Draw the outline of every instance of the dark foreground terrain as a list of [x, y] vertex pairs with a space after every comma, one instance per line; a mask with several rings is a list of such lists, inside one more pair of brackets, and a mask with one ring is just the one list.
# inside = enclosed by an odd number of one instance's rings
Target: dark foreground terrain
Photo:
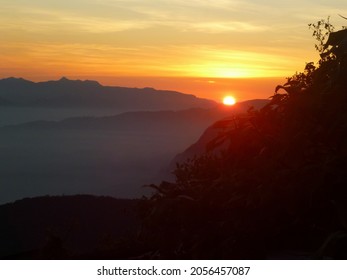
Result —
[[[111, 258], [124, 258], [136, 256], [138, 252], [134, 251], [136, 247], [128, 248], [126, 244], [120, 246], [116, 245], [130, 238], [134, 239], [139, 227], [139, 218], [137, 212], [138, 201], [86, 195], [75, 195], [77, 196], [43, 197], [22, 200], [0, 206], [0, 221], [1, 225], [0, 238], [0, 259], [52, 259]], [[113, 249], [117, 246], [117, 251]]]

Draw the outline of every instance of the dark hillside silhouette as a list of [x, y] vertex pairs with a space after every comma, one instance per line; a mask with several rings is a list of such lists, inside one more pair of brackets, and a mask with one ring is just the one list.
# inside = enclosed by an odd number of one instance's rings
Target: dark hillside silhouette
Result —
[[0, 240], [0, 259], [61, 259], [88, 258], [88, 256], [103, 257], [100, 252], [106, 257], [111, 253], [114, 259], [118, 253], [121, 259], [138, 253], [127, 250], [112, 251], [112, 247], [129, 237], [134, 236], [139, 225], [139, 221], [136, 211], [137, 200], [124, 200], [107, 197], [98, 197], [87, 195], [77, 195], [79, 196], [41, 197], [22, 200], [0, 206], [0, 219], [1, 223]]
[[[250, 110], [248, 114], [217, 123], [219, 134], [207, 144], [207, 153], [177, 166], [175, 171], [176, 181], [172, 183], [166, 182], [151, 186], [155, 191], [154, 195], [143, 201], [145, 231], [142, 231], [141, 242], [152, 245], [146, 257], [160, 258], [217, 259], [288, 259], [337, 258], [347, 259], [347, 125], [347, 36], [345, 30], [333, 34], [329, 21], [322, 20], [311, 26], [319, 43], [317, 47], [322, 57], [317, 66], [312, 63], [307, 64], [304, 72], [289, 78], [286, 84], [277, 87], [270, 103], [260, 110]], [[222, 147], [224, 152], [213, 152]]]

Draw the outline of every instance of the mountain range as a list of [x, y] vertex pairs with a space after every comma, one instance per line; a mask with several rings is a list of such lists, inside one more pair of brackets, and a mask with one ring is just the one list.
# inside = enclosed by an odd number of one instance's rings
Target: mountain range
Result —
[[63, 78], [58, 81], [41, 82], [37, 83], [17, 78], [0, 79], [0, 153], [2, 157], [0, 164], [0, 204], [27, 197], [32, 197], [45, 195], [78, 194], [108, 195], [123, 198], [137, 198], [148, 192], [141, 186], [170, 177], [169, 163], [175, 156], [197, 140], [207, 127], [220, 119], [245, 112], [251, 107], [259, 108], [265, 104], [268, 100], [250, 100], [228, 107], [208, 100], [177, 92], [156, 90], [149, 88], [141, 89], [103, 86], [94, 81], [74, 81]]
[[151, 88], [132, 88], [112, 86], [104, 86], [96, 81], [86, 80], [70, 80], [64, 77], [56, 81], [34, 82], [19, 78], [12, 77], [0, 80], [0, 106], [42, 107], [49, 108], [89, 108], [120, 109], [124, 111], [149, 110], [178, 110], [192, 108], [196, 107], [201, 108], [210, 108], [216, 105], [215, 101], [199, 98], [190, 94], [185, 94], [174, 91], [162, 90], [158, 90]]

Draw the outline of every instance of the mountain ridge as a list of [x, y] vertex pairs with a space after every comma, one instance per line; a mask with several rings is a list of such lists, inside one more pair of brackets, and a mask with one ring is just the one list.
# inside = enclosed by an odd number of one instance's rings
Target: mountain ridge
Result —
[[112, 86], [105, 86], [96, 81], [90, 80], [71, 80], [65, 77], [58, 80], [53, 80], [41, 82], [34, 82], [21, 78], [9, 77], [11, 78], [0, 79], [0, 105], [10, 104], [13, 106], [36, 107], [71, 107], [92, 108], [96, 107], [107, 108], [129, 108], [138, 110], [150, 109], [186, 109], [194, 107], [210, 108], [218, 104], [211, 100], [200, 98], [194, 95], [168, 90], [158, 90], [148, 87], [144, 88]]

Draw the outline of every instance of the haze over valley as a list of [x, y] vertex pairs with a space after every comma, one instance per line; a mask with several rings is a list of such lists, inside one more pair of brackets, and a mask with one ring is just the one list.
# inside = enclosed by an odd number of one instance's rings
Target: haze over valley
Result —
[[104, 87], [94, 81], [74, 81], [64, 78], [58, 81], [35, 83], [21, 79], [10, 79], [0, 80], [0, 97], [2, 101], [0, 106], [2, 117], [0, 131], [0, 153], [2, 157], [0, 164], [1, 204], [26, 197], [50, 195], [91, 194], [112, 196], [122, 198], [138, 198], [150, 191], [142, 185], [158, 182], [170, 176], [170, 165], [172, 159], [196, 141], [207, 127], [217, 120], [235, 113], [245, 112], [249, 107], [265, 105], [265, 101], [258, 100], [241, 103], [231, 109], [211, 101], [176, 92], [160, 91], [153, 89], [138, 89], [111, 87]]

